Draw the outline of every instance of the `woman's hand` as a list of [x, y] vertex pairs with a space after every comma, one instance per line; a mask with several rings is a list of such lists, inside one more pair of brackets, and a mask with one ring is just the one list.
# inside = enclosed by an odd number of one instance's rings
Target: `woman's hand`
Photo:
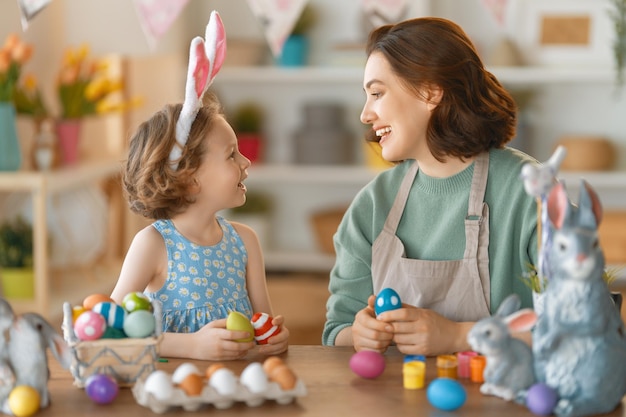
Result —
[[374, 350], [381, 353], [385, 352], [388, 347], [391, 343], [393, 338], [393, 326], [389, 323], [378, 320], [375, 315], [374, 304], [376, 297], [372, 294], [368, 299], [368, 306], [361, 310], [356, 314], [354, 322], [351, 329], [353, 345], [356, 351], [367, 350]]
[[284, 317], [280, 315], [274, 317], [272, 321], [272, 325], [280, 327], [280, 332], [277, 334], [268, 338], [267, 343], [268, 344], [260, 345], [259, 349], [259, 353], [266, 355], [274, 355], [282, 353], [288, 350], [288, 346], [289, 330], [284, 325]]
[[194, 353], [192, 358], [204, 360], [232, 360], [244, 358], [249, 350], [255, 346], [255, 342], [237, 342], [236, 340], [254, 336], [245, 331], [232, 331], [226, 329], [226, 319], [221, 319], [210, 322], [193, 334], [193, 345], [191, 348]]
[[467, 340], [467, 334], [473, 323], [458, 323], [447, 319], [432, 310], [424, 309], [404, 304], [402, 308], [381, 313], [377, 320], [393, 326], [393, 340], [399, 351], [405, 354], [417, 354], [431, 356], [446, 353], [451, 353], [470, 349]]

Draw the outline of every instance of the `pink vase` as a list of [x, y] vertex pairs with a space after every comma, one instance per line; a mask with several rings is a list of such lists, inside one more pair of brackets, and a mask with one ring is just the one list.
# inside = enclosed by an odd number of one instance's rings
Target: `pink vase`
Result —
[[81, 123], [80, 119], [71, 119], [67, 120], [58, 120], [56, 126], [56, 130], [61, 158], [62, 165], [73, 165], [77, 163], [79, 159], [79, 150], [81, 127]]

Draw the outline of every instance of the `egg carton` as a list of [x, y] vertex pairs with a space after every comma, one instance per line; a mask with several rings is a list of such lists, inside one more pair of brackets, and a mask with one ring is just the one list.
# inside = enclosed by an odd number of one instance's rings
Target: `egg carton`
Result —
[[237, 381], [236, 387], [233, 393], [228, 395], [220, 394], [216, 389], [205, 383], [199, 396], [189, 396], [182, 388], [174, 388], [167, 398], [157, 398], [152, 392], [148, 392], [145, 388], [145, 380], [140, 380], [135, 383], [131, 390], [136, 401], [139, 405], [150, 408], [152, 412], [161, 414], [179, 406], [186, 411], [196, 411], [206, 406], [212, 406], [218, 409], [226, 409], [241, 401], [250, 407], [259, 406], [268, 400], [272, 400], [281, 405], [290, 404], [297, 398], [306, 396], [307, 390], [303, 381], [298, 379], [293, 389], [283, 390], [277, 382], [269, 382], [266, 389], [261, 392], [253, 392], [244, 385]]

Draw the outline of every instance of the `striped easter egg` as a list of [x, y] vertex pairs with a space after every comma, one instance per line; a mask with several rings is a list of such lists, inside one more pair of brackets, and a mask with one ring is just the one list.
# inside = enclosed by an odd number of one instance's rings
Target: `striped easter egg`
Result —
[[91, 310], [102, 315], [106, 320], [108, 326], [118, 329], [123, 329], [124, 321], [127, 313], [124, 308], [112, 302], [100, 302], [95, 305]]
[[252, 317], [251, 322], [253, 326], [255, 333], [255, 337], [254, 337], [258, 344], [267, 344], [270, 337], [280, 332], [280, 328], [278, 326], [272, 325], [272, 317], [265, 313], [255, 313]]

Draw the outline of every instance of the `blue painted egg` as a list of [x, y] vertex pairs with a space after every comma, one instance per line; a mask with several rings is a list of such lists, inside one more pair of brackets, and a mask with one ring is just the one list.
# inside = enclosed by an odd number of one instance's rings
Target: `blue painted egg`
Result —
[[118, 305], [113, 302], [100, 302], [93, 306], [92, 311], [96, 312], [102, 315], [106, 320], [108, 326], [118, 329], [123, 329], [124, 323], [125, 318], [127, 314], [123, 307]]
[[396, 291], [391, 288], [385, 288], [380, 291], [376, 298], [375, 303], [375, 312], [377, 316], [383, 312], [400, 308], [402, 305], [400, 297]]
[[458, 381], [450, 378], [437, 378], [430, 383], [427, 389], [427, 397], [432, 406], [444, 411], [453, 411], [461, 407], [465, 403], [467, 396], [466, 390]]
[[85, 391], [91, 400], [99, 404], [108, 404], [114, 401], [118, 394], [119, 388], [117, 381], [112, 376], [104, 374], [93, 374], [86, 379]]
[[557, 403], [558, 399], [557, 392], [549, 386], [543, 383], [536, 383], [529, 388], [526, 399], [526, 404], [530, 411], [536, 415], [545, 416], [551, 415], [553, 410]]

